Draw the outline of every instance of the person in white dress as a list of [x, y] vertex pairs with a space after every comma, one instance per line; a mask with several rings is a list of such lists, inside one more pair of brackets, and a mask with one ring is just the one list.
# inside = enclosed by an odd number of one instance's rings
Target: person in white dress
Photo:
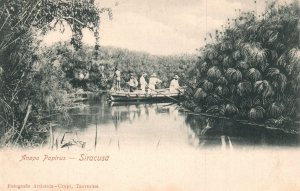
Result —
[[178, 80], [179, 78], [178, 74], [177, 76], [176, 74], [173, 78], [173, 79], [170, 84], [169, 91], [170, 89], [170, 93], [179, 93], [179, 88], [180, 88]]
[[149, 86], [148, 84], [149, 90], [148, 89], [149, 93], [155, 92], [155, 86], [163, 81], [160, 80], [160, 78], [159, 80], [154, 72], [150, 77], [149, 82]]
[[148, 75], [145, 73], [144, 72], [140, 78], [140, 85], [142, 93], [145, 93], [145, 88], [146, 90], [147, 83], [145, 79], [145, 77]]

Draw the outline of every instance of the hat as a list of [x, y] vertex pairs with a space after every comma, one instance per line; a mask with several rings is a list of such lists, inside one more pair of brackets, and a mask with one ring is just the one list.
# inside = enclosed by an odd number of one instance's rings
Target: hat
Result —
[[156, 77], [157, 76], [156, 73], [154, 73], [150, 76], [152, 77]]
[[180, 77], [177, 75], [175, 75], [174, 78], [177, 79]]

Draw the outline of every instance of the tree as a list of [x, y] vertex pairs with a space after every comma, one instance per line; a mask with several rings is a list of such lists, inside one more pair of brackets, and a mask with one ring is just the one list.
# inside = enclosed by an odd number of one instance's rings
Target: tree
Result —
[[[83, 28], [88, 28], [93, 31], [96, 39], [95, 49], [99, 49], [99, 35], [100, 15], [107, 10], [111, 16], [111, 10], [106, 8], [99, 8], [94, 5], [93, 1], [83, 0], [39, 0], [35, 1], [17, 0], [3, 0], [0, 3], [0, 76], [1, 80], [0, 85], [0, 121], [2, 132], [1, 140], [5, 143], [12, 142], [17, 142], [22, 135], [22, 130], [28, 126], [27, 120], [34, 121], [38, 119], [42, 105], [39, 105], [39, 88], [47, 89], [47, 85], [51, 88], [53, 84], [44, 84], [33, 88], [32, 84], [35, 84], [40, 71], [36, 71], [34, 66], [41, 64], [39, 63], [50, 64], [53, 62], [42, 58], [39, 50], [39, 41], [37, 36], [45, 34], [47, 31], [59, 28], [62, 33], [66, 27], [70, 27], [72, 34], [71, 43], [75, 49], [80, 49], [82, 45], [81, 41]], [[46, 90], [44, 96], [50, 98], [52, 93]], [[39, 78], [48, 78], [45, 75]]]

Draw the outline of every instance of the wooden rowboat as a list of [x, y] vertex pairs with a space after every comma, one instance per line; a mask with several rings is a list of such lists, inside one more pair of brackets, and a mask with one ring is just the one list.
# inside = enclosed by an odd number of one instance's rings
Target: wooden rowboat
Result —
[[151, 102], [170, 101], [177, 101], [182, 97], [182, 93], [172, 93], [168, 90], [170, 89], [158, 89], [150, 93], [144, 93], [138, 90], [134, 92], [118, 91], [113, 91], [109, 92], [109, 100], [115, 102], [140, 102]]

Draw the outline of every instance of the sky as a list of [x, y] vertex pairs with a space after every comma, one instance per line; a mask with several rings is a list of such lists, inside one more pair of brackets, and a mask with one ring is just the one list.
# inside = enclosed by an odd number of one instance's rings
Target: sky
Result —
[[[191, 54], [196, 53], [196, 50], [205, 44], [204, 38], [211, 32], [212, 34], [216, 30], [222, 30], [221, 25], [225, 26], [228, 18], [233, 20], [238, 14], [238, 10], [247, 11], [256, 11], [259, 15], [265, 8], [266, 4], [273, 0], [255, 0], [258, 2], [254, 4], [254, 0], [95, 0], [96, 5], [100, 7], [111, 7], [113, 12], [113, 19], [109, 20], [108, 16], [105, 12], [101, 17], [100, 36], [100, 44], [103, 46], [111, 46], [130, 49], [130, 50], [147, 52], [151, 54], [162, 55], [184, 54], [186, 53]], [[48, 45], [61, 40], [70, 40], [71, 32], [67, 30], [63, 35], [56, 32], [50, 32], [45, 38], [44, 42]], [[93, 34], [86, 30], [84, 32], [83, 42], [91, 45], [95, 44]]]

